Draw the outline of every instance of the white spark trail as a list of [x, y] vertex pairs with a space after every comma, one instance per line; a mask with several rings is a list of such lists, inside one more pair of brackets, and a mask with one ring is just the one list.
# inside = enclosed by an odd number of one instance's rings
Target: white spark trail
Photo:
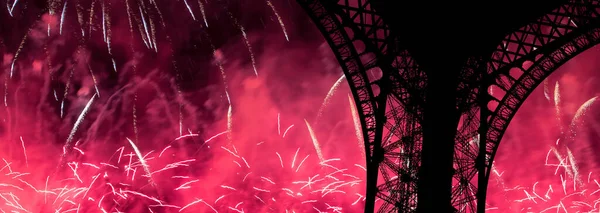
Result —
[[[73, 127], [67, 139], [67, 141], [65, 145], [66, 148], [68, 148], [72, 147], [73, 138], [81, 123], [84, 119], [96, 97], [96, 94], [94, 94], [90, 100], [88, 102], [83, 110], [80, 114]], [[63, 153], [63, 158], [66, 154], [67, 153]]]
[[244, 40], [246, 46], [249, 52], [251, 60], [251, 62], [254, 72], [255, 76], [258, 77], [258, 73], [257, 71], [255, 57], [252, 50], [252, 47], [248, 39], [247, 35], [243, 26], [239, 25], [240, 30], [242, 33]]
[[227, 136], [230, 144], [232, 141], [233, 131], [232, 127], [233, 129], [232, 110], [232, 105], [230, 97], [227, 91], [226, 90], [226, 94], [229, 105], [228, 107], [227, 118], [227, 129], [228, 133]]
[[20, 139], [23, 150], [25, 161], [27, 169], [28, 167], [28, 159], [26, 150], [24, 140], [23, 142], [23, 137], [21, 136], [20, 135]]
[[293, 124], [289, 126], [284, 132], [282, 136], [282, 138], [286, 138], [285, 137], [290, 129], [294, 126]]
[[560, 103], [561, 99], [559, 82], [557, 81], [555, 85], [554, 96], [554, 100], [556, 115], [558, 121], [560, 128], [561, 134], [564, 134], [564, 130], [562, 125], [561, 122], [561, 112]]
[[14, 72], [14, 66], [19, 55], [23, 48], [26, 41], [28, 37], [29, 31], [24, 35], [23, 39], [22, 39], [18, 49], [17, 50], [11, 64], [10, 77], [11, 80]]
[[208, 25], [205, 12], [203, 2], [202, 4], [201, 0], [198, 0], [199, 5], [202, 16], [206, 27], [208, 27]]
[[289, 41], [289, 38], [284, 24], [281, 18], [273, 4], [272, 5], [271, 1], [267, 0], [266, 3], [270, 6], [278, 20], [279, 23], [281, 27], [287, 41]]
[[319, 143], [313, 130], [308, 121], [305, 118], [305, 122], [310, 134], [311, 138], [312, 141], [318, 157], [322, 163], [324, 161], [324, 157], [320, 147]]
[[131, 146], [134, 150], [136, 155], [141, 163], [144, 170], [149, 179], [150, 184], [154, 186], [155, 186], [155, 184], [151, 176], [152, 173], [150, 171], [149, 166], [138, 148], [133, 141], [128, 138], [126, 138]]
[[59, 30], [59, 34], [62, 35], [63, 23], [64, 23], [65, 15], [68, 3], [68, 1], [65, 1], [65, 5], [64, 3], [63, 8], [61, 15]]
[[328, 92], [322, 103], [322, 104], [318, 111], [316, 119], [316, 122], [318, 122], [323, 114], [324, 109], [328, 106], [331, 100], [331, 99], [341, 84], [345, 78], [345, 75], [342, 75], [332, 86]]
[[573, 118], [570, 125], [571, 136], [572, 138], [573, 140], [576, 134], [576, 130], [577, 124], [581, 117], [584, 116], [589, 109], [592, 104], [594, 104], [597, 99], [597, 97], [593, 97], [580, 106], [576, 112], [576, 113]]
[[187, 1], [188, 0], [184, 0], [184, 2], [186, 6], [194, 21], [196, 20], [196, 18], [190, 6]]

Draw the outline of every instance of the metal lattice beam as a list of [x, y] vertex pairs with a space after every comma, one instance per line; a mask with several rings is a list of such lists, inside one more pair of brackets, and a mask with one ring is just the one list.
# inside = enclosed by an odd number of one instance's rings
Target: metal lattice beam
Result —
[[[360, 108], [366, 107], [359, 103], [367, 102], [371, 104], [360, 112], [363, 125], [363, 132], [367, 157], [367, 185], [366, 212], [374, 211], [376, 198], [382, 202], [377, 202], [377, 212], [412, 212], [416, 207], [416, 193], [417, 173], [419, 166], [421, 140], [418, 107], [407, 108], [403, 106], [419, 106], [412, 103], [422, 102], [422, 90], [425, 77], [407, 51], [397, 49], [395, 37], [391, 36], [389, 29], [378, 14], [371, 9], [370, 1], [357, 0], [351, 1], [315, 1], [301, 0], [300, 3], [319, 27], [321, 31], [328, 41], [346, 73], [361, 73], [361, 76], [378, 76], [373, 78], [351, 79], [351, 88], [370, 88], [368, 99], [355, 94], [355, 100]], [[358, 70], [351, 70], [344, 59], [352, 57], [362, 59]], [[349, 51], [339, 51], [345, 47], [351, 47], [356, 56], [343, 56]], [[344, 37], [345, 41], [339, 40]]]
[[[488, 100], [482, 108], [489, 114], [486, 118], [489, 129], [486, 133], [485, 148], [481, 154], [484, 162], [484, 183], [479, 185], [479, 190], [485, 190], [491, 173], [493, 160], [498, 150], [499, 144], [510, 122], [522, 104], [538, 85], [559, 67], [575, 56], [600, 42], [600, 17], [598, 12], [600, 8], [600, 1], [572, 1], [563, 5], [533, 22], [508, 35], [498, 47], [488, 65], [488, 71], [491, 83], [485, 87], [489, 90], [485, 95]], [[478, 198], [485, 200], [485, 196]]]
[[[421, 157], [423, 131], [421, 125], [427, 77], [406, 50], [400, 47], [399, 43], [377, 12], [371, 8], [371, 2], [367, 0], [344, 0], [340, 1], [298, 0], [317, 25], [331, 46], [347, 76], [361, 116], [367, 157], [367, 213], [377, 206], [379, 212], [414, 212], [417, 204], [417, 183]], [[485, 208], [485, 194], [493, 160], [503, 133], [519, 107], [536, 86], [559, 66], [581, 52], [600, 42], [600, 36], [598, 12], [600, 8], [598, 1], [573, 1], [563, 5], [533, 22], [507, 35], [491, 56], [472, 56], [464, 65], [459, 76], [457, 92], [457, 108], [461, 115], [455, 138], [454, 170], [452, 194], [452, 205], [460, 212], [483, 212]], [[486, 92], [491, 88], [495, 88], [493, 95]], [[375, 205], [375, 197], [382, 201]]]

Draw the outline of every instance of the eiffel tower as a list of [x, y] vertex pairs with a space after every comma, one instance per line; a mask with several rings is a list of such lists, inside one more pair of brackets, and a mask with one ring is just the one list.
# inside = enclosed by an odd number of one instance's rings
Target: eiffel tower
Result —
[[600, 42], [600, 0], [472, 1], [448, 2], [373, 0], [297, 0], [321, 32], [333, 51], [348, 80], [360, 115], [367, 159], [367, 182], [365, 212], [485, 212], [486, 192], [492, 166], [500, 142], [511, 120], [525, 100], [539, 84], [562, 64]]

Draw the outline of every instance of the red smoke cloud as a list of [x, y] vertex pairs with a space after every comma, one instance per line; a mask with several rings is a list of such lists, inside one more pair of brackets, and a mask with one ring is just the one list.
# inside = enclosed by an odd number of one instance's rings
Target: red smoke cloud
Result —
[[[188, 0], [166, 5], [158, 0], [161, 15], [150, 2], [132, 1], [129, 10], [123, 1], [82, 1], [80, 6], [72, 2], [51, 2], [50, 11], [36, 15], [44, 6], [16, 2], [14, 9], [0, 11], [0, 52], [3, 56], [1, 89], [6, 104], [0, 112], [1, 165], [0, 196], [6, 202], [0, 209], [36, 212], [50, 211], [197, 212], [225, 211], [266, 212], [296, 211], [362, 212], [365, 177], [363, 151], [357, 141], [348, 100], [349, 89], [344, 79], [332, 95], [327, 94], [343, 74], [330, 50], [310, 21], [294, 3], [273, 1], [274, 11], [267, 2], [231, 4]], [[598, 138], [594, 103], [576, 123], [573, 135], [570, 128], [572, 119], [582, 104], [597, 94], [595, 64], [596, 48], [571, 61], [549, 79], [546, 88], [546, 99], [543, 85], [533, 93], [512, 123], [502, 143], [490, 184], [489, 211], [512, 212], [575, 209], [586, 211], [595, 210], [597, 197], [595, 142]], [[559, 115], [555, 105], [554, 90], [557, 80], [560, 91]], [[553, 147], [558, 151], [546, 163], [547, 152]], [[161, 18], [169, 24], [161, 27]], [[306, 123], [315, 131], [312, 136]]]

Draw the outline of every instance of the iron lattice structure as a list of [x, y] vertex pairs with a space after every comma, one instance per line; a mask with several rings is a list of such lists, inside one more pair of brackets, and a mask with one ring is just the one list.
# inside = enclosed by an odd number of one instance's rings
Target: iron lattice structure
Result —
[[[365, 212], [415, 212], [418, 204], [417, 198], [423, 136], [422, 123], [427, 75], [401, 44], [369, 0], [297, 0], [317, 26], [331, 47], [346, 75], [360, 115], [367, 159], [367, 183]], [[532, 22], [505, 36], [490, 55], [474, 56], [465, 61], [458, 80], [456, 106], [460, 115], [455, 138], [453, 164], [454, 170], [451, 203], [460, 212], [484, 212], [487, 187], [495, 155], [503, 135], [520, 106], [536, 87], [557, 68], [575, 56], [600, 42], [600, 0], [582, 1], [570, 0]]]

